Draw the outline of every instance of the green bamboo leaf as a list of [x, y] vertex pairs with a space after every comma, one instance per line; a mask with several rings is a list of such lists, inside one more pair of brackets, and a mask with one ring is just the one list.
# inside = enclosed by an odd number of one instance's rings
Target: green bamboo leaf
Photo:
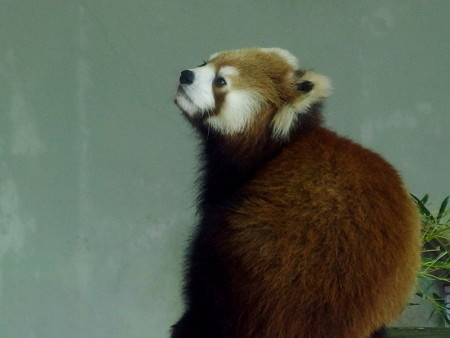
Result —
[[421, 199], [420, 199], [413, 195], [411, 195], [418, 206], [421, 214], [427, 217], [432, 217], [432, 215], [431, 213], [425, 205], [428, 199], [428, 194]]
[[435, 292], [432, 294], [434, 298], [436, 301], [437, 302], [442, 306], [445, 306], [444, 299]]
[[430, 314], [429, 318], [428, 316], [428, 321], [430, 321], [436, 311], [438, 311], [440, 314], [440, 311], [439, 310], [435, 308]]
[[422, 220], [422, 228], [421, 230], [423, 243], [422, 256], [422, 266], [418, 274], [418, 278], [423, 282], [419, 283], [420, 286], [415, 294], [431, 305], [434, 309], [433, 313], [439, 314], [447, 324], [450, 324], [450, 319], [448, 315], [444, 300], [435, 291], [441, 283], [450, 284], [450, 216], [450, 208], [448, 208], [450, 201], [450, 196], [445, 198], [440, 205], [439, 211], [435, 212], [430, 211], [427, 205], [430, 196], [427, 193], [423, 198], [419, 198], [411, 194], [412, 198], [416, 204]]
[[441, 204], [438, 214], [436, 218], [439, 223], [441, 219], [444, 215], [446, 211], [448, 202], [450, 197], [450, 196], [447, 196], [443, 201]]
[[425, 204], [427, 203], [429, 198], [429, 194], [425, 194], [423, 198], [421, 200], [422, 203]]
[[450, 319], [449, 319], [447, 314], [446, 311], [443, 311], [442, 318], [443, 316], [443, 318], [446, 323], [446, 324], [450, 324]]

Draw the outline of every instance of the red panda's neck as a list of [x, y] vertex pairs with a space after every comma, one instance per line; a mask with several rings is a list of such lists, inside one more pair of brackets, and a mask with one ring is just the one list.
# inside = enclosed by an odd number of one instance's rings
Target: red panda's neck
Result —
[[200, 196], [202, 205], [223, 203], [233, 199], [236, 191], [249, 180], [269, 161], [273, 158], [285, 147], [303, 137], [311, 131], [320, 128], [321, 122], [320, 105], [314, 105], [309, 112], [300, 116], [293, 127], [290, 136], [286, 138], [278, 138], [273, 135], [271, 128], [254, 129], [249, 132], [231, 136], [219, 134], [201, 124], [197, 125], [202, 141], [202, 158], [203, 165], [202, 169], [201, 192]]
[[241, 144], [240, 148], [235, 139], [231, 143], [217, 135], [212, 136], [210, 135], [208, 139], [203, 141], [202, 157], [203, 163], [201, 189], [201, 199], [204, 205], [212, 205], [230, 202], [234, 197], [236, 190], [250, 180], [259, 169], [279, 152], [282, 144], [275, 142], [270, 143], [262, 138], [258, 144], [247, 145]]

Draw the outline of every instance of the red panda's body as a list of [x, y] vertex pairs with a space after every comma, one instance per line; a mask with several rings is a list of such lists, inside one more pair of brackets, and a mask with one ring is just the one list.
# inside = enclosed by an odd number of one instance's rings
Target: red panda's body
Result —
[[[322, 127], [320, 116], [320, 105], [326, 90], [326, 79], [316, 74], [296, 70], [292, 55], [277, 49], [216, 53], [207, 64], [214, 65], [214, 74], [219, 74], [228, 66], [224, 81], [216, 80], [218, 75], [209, 77], [221, 84], [211, 92], [215, 99], [193, 106], [197, 98], [185, 88], [181, 88], [176, 101], [202, 136], [204, 161], [202, 187], [199, 204], [200, 221], [187, 258], [186, 285], [186, 312], [173, 329], [173, 338], [358, 338], [381, 337], [382, 327], [391, 322], [402, 312], [413, 290], [420, 257], [419, 229], [417, 212], [396, 171], [378, 155]], [[227, 95], [239, 89], [239, 100], [248, 100], [242, 111], [250, 115], [240, 128], [234, 129], [233, 125], [223, 126], [227, 121], [242, 122], [242, 117], [229, 117], [237, 103], [234, 99], [227, 103]], [[273, 92], [265, 92], [266, 86], [254, 92], [245, 85], [247, 74], [254, 74], [254, 81], [268, 81]], [[195, 84], [194, 75], [183, 73], [180, 88]], [[223, 118], [218, 123], [207, 120], [211, 118]], [[278, 67], [275, 76], [268, 70]], [[189, 103], [184, 103], [180, 97], [185, 95]], [[202, 104], [211, 108], [198, 109]], [[224, 93], [223, 81], [228, 87]], [[252, 73], [244, 73], [250, 67]]]

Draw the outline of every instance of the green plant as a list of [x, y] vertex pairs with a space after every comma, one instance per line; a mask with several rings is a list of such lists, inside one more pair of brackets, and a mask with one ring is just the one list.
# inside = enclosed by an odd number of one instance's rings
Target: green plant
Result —
[[444, 299], [435, 291], [436, 287], [442, 289], [446, 285], [450, 285], [450, 208], [448, 208], [449, 196], [443, 200], [437, 212], [433, 212], [429, 210], [428, 206], [429, 194], [420, 199], [413, 195], [412, 196], [418, 207], [422, 221], [422, 236], [423, 246], [421, 271], [419, 273], [419, 278], [421, 281], [419, 288], [416, 294], [431, 304], [436, 312], [438, 312], [446, 323], [450, 325], [450, 320]]

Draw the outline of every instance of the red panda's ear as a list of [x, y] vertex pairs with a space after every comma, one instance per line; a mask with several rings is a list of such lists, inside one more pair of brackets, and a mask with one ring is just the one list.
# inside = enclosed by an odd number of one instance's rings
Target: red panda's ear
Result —
[[303, 94], [308, 94], [299, 96], [300, 101], [309, 100], [316, 102], [322, 100], [327, 97], [331, 94], [331, 85], [330, 80], [326, 77], [320, 74], [314, 72], [310, 70], [301, 70], [303, 69], [295, 71], [295, 82], [297, 90]]
[[306, 93], [310, 92], [314, 87], [314, 83], [311, 82], [306, 80], [307, 81], [301, 81], [303, 82], [296, 83], [297, 90], [301, 92]]
[[282, 107], [276, 114], [272, 122], [274, 136], [280, 138], [285, 138], [289, 136], [292, 127], [297, 119], [298, 115], [307, 113], [312, 106], [317, 103], [321, 103], [326, 97], [330, 95], [331, 89], [331, 85], [329, 79], [326, 77], [309, 70], [298, 70], [294, 72], [295, 78], [295, 86], [298, 92], [298, 96], [288, 104]]
[[258, 49], [267, 53], [271, 53], [276, 55], [282, 59], [294, 69], [298, 68], [298, 61], [296, 57], [290, 52], [284, 49], [280, 48], [260, 48]]

